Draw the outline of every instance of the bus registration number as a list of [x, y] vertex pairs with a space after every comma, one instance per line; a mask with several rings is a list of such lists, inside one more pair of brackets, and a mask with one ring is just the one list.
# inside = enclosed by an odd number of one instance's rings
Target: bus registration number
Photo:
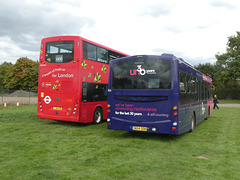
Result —
[[53, 107], [53, 110], [62, 110], [62, 107]]
[[137, 131], [147, 131], [147, 127], [144, 127], [134, 126], [133, 125], [132, 130]]

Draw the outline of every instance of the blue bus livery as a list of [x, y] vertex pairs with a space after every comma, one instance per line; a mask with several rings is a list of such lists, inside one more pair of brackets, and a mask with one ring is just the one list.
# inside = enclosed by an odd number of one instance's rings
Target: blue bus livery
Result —
[[170, 54], [163, 54], [159, 56], [144, 55], [140, 56], [132, 56], [114, 60], [110, 62], [108, 96], [108, 114], [107, 125], [108, 129], [130, 131], [139, 131], [152, 133], [171, 134], [181, 134], [190, 131], [194, 131], [194, 127], [209, 116], [212, 112], [212, 90], [211, 92], [212, 81], [209, 77], [196, 70], [182, 59], [176, 57]]

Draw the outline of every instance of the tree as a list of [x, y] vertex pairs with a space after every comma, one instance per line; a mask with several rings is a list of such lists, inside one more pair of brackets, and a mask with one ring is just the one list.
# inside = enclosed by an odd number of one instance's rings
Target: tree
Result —
[[218, 53], [215, 55], [217, 59], [217, 63], [215, 63], [223, 68], [223, 71], [218, 74], [221, 79], [226, 86], [228, 82], [232, 82], [235, 83], [239, 78], [240, 80], [240, 32], [237, 32], [237, 35], [235, 35], [228, 37], [228, 39], [226, 53], [221, 53], [223, 54]]
[[28, 90], [29, 88], [32, 89], [32, 88], [36, 89], [38, 84], [37, 82], [38, 80], [38, 62], [32, 60], [27, 58], [19, 58], [17, 61], [10, 70], [11, 71], [8, 71], [6, 79], [4, 80], [5, 86], [6, 88], [11, 89], [19, 89]]
[[[228, 38], [226, 53], [221, 53], [223, 54], [217, 53], [215, 56], [217, 59], [216, 65], [220, 67], [221, 69], [220, 71], [216, 72], [216, 78], [218, 90], [225, 98], [240, 98], [240, 90], [239, 92], [240, 84], [240, 32], [236, 32], [238, 33], [229, 37]], [[219, 90], [222, 89], [221, 91]]]
[[195, 66], [194, 66], [197, 70], [210, 77], [211, 78], [212, 78], [213, 83], [216, 82], [215, 77], [216, 72], [217, 74], [217, 69], [215, 64], [208, 63], [202, 64], [200, 63], [199, 65]]
[[228, 38], [227, 47], [225, 53], [217, 53], [215, 56], [217, 60], [215, 64], [205, 63], [207, 64], [200, 64], [197, 66], [195, 66], [195, 68], [212, 78], [216, 91], [213, 93], [215, 93], [221, 98], [240, 99], [240, 32], [236, 32], [238, 33], [229, 37]]
[[4, 62], [4, 63], [0, 65], [0, 89], [4, 88], [5, 84], [4, 82], [8, 82], [6, 81], [7, 77], [6, 74], [9, 72], [13, 65], [11, 64], [13, 63]]

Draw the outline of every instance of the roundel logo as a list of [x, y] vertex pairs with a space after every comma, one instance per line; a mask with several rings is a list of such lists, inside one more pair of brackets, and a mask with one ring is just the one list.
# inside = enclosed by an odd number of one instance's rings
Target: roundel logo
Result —
[[51, 100], [50, 96], [45, 96], [44, 101], [47, 105], [48, 104], [52, 101]]

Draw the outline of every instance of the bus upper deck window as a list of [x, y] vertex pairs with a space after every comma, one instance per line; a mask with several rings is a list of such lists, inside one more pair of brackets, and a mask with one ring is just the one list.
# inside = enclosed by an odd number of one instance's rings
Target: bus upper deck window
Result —
[[47, 42], [46, 45], [46, 51], [45, 58], [46, 62], [53, 63], [67, 63], [73, 60], [74, 58], [74, 41], [55, 41], [53, 42]]

